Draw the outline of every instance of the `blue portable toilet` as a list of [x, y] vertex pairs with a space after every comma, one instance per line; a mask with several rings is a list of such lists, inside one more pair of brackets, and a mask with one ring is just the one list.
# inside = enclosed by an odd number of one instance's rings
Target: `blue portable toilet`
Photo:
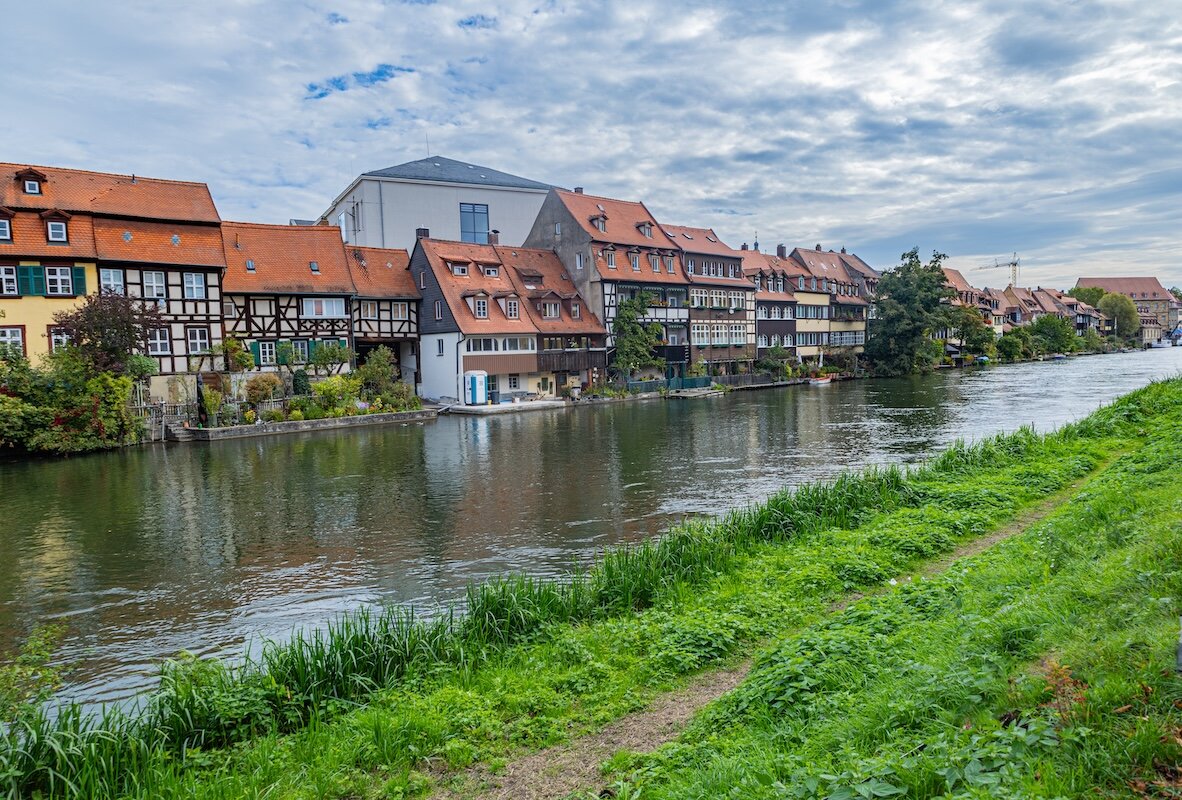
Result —
[[488, 401], [487, 382], [487, 372], [479, 370], [469, 370], [464, 373], [464, 402], [468, 405], [486, 405]]

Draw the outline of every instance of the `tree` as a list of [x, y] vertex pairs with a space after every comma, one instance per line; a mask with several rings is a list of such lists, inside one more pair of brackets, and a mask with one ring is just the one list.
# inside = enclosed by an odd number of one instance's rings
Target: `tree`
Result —
[[1076, 346], [1076, 337], [1071, 323], [1053, 314], [1046, 314], [1037, 318], [1029, 327], [1031, 335], [1039, 346], [1042, 352], [1059, 353], [1071, 352]]
[[968, 353], [991, 356], [995, 354], [995, 336], [992, 327], [986, 325], [981, 315], [976, 309], [963, 306], [949, 306], [947, 311], [948, 317], [948, 327], [952, 328], [954, 334], [963, 344], [963, 349]]
[[1081, 346], [1083, 350], [1090, 352], [1098, 352], [1103, 350], [1104, 343], [1097, 330], [1093, 328], [1088, 328], [1081, 340]]
[[660, 325], [655, 323], [643, 324], [640, 319], [647, 313], [652, 298], [650, 294], [642, 292], [632, 298], [622, 301], [617, 307], [612, 330], [615, 340], [615, 355], [613, 366], [616, 372], [625, 378], [630, 377], [641, 369], [661, 367], [664, 362], [654, 355], [654, 350], [662, 341], [663, 331]]
[[1117, 293], [1108, 293], [1099, 302], [1097, 309], [1114, 321], [1115, 333], [1118, 339], [1131, 339], [1140, 329], [1140, 317], [1132, 300], [1125, 295]]
[[902, 255], [901, 265], [884, 273], [878, 284], [878, 293], [875, 300], [876, 319], [871, 322], [870, 336], [866, 346], [866, 354], [875, 373], [881, 375], [903, 375], [924, 367], [928, 359], [922, 357], [927, 336], [941, 319], [941, 301], [952, 297], [954, 293], [946, 284], [941, 265], [947, 256], [936, 251], [925, 266], [918, 257], [918, 247]]
[[394, 354], [387, 346], [381, 345], [368, 353], [365, 363], [354, 370], [354, 377], [359, 380], [362, 393], [365, 399], [370, 400], [392, 390], [399, 376], [399, 369], [395, 363]]
[[80, 307], [55, 313], [53, 318], [56, 325], [64, 329], [73, 346], [94, 373], [108, 372], [119, 374], [130, 374], [137, 363], [131, 358], [134, 354], [146, 352], [149, 332], [166, 326], [157, 305], [112, 292], [105, 292], [95, 295], [88, 295]]
[[1177, 299], [1182, 302], [1182, 287], [1174, 286], [1169, 289], [1170, 293]]
[[1002, 335], [998, 340], [996, 344], [996, 351], [1001, 358], [1008, 361], [1015, 361], [1023, 356], [1023, 344], [1021, 338], [1012, 331]]
[[1098, 307], [1098, 303], [1104, 297], [1106, 293], [1104, 289], [1100, 287], [1080, 287], [1078, 286], [1064, 293], [1094, 307]]
[[345, 365], [350, 363], [355, 355], [351, 349], [336, 342], [322, 342], [315, 347], [308, 359], [308, 366], [312, 368], [314, 372], [322, 371], [326, 374], [339, 374]]
[[255, 366], [254, 357], [250, 350], [244, 347], [239, 339], [232, 337], [227, 337], [223, 342], [211, 348], [210, 355], [214, 357], [224, 357], [226, 371], [232, 372], [240, 372], [253, 370]]

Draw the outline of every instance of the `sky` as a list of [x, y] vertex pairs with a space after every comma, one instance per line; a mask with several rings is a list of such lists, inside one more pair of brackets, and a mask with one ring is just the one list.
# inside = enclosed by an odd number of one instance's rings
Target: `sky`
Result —
[[436, 154], [595, 194], [643, 201], [662, 222], [714, 228], [728, 244], [847, 247], [881, 270], [896, 265], [904, 250], [943, 251], [975, 286], [1004, 286], [1009, 270], [981, 268], [1019, 255], [1022, 285], [1071, 286], [1079, 275], [1156, 274], [1167, 287], [1182, 284], [1182, 0], [911, 2], [689, 2], [320, 0], [85, 3], [45, 0], [4, 9], [5, 44], [0, 50], [0, 160], [207, 182], [224, 219], [271, 222], [318, 217], [357, 174]]

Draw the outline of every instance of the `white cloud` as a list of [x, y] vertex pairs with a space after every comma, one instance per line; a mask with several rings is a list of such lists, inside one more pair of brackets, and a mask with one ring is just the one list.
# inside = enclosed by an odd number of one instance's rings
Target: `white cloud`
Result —
[[[1020, 2], [787, 4], [775, 3], [545, 2], [247, 2], [79, 4], [52, 0], [7, 11], [6, 27], [43, 34], [10, 38], [0, 57], [6, 80], [0, 138], [4, 159], [207, 181], [225, 218], [273, 221], [317, 215], [355, 174], [424, 156], [427, 136], [433, 152], [588, 191], [641, 199], [668, 222], [712, 226], [735, 246], [759, 233], [762, 244], [848, 246], [881, 267], [912, 246], [949, 252], [956, 266], [972, 266], [1018, 250], [1029, 282], [1064, 285], [1086, 270], [1155, 272], [1167, 283], [1182, 283], [1179, 248], [1182, 153], [1176, 144], [1182, 113], [1182, 26], [1178, 3], [1083, 2], [1039, 9]], [[968, 271], [979, 283], [1001, 274]]]

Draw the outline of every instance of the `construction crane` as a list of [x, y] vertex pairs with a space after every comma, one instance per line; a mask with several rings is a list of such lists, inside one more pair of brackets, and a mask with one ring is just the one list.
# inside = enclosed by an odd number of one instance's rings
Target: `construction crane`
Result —
[[993, 264], [983, 265], [977, 268], [982, 270], [989, 269], [1008, 268], [1010, 271], [1010, 285], [1016, 287], [1018, 284], [1020, 261], [1016, 251], [1008, 262], [1001, 262], [996, 259]]

